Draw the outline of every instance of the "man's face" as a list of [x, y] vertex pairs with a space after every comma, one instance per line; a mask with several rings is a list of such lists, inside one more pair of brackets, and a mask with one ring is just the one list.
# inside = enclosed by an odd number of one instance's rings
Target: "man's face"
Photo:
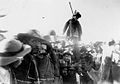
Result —
[[39, 47], [40, 49], [40, 53], [46, 53], [47, 47], [45, 44], [41, 44]]
[[36, 56], [41, 59], [45, 57], [43, 56], [45, 56], [49, 53], [47, 53], [47, 45], [43, 44], [38, 44], [37, 46], [38, 50], [37, 48], [37, 52]]

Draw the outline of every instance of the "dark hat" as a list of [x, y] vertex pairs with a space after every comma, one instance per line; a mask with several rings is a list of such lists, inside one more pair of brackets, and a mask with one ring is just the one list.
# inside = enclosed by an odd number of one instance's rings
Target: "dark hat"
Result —
[[39, 31], [35, 29], [32, 29], [27, 32], [27, 33], [31, 35], [36, 37], [41, 38], [40, 32]]
[[109, 43], [109, 47], [110, 46], [115, 44], [115, 42], [116, 41], [112, 40], [110, 41], [109, 41], [108, 45]]
[[76, 16], [76, 18], [81, 18], [81, 14], [78, 12], [76, 12], [76, 14], [75, 12], [73, 16]]
[[0, 44], [1, 48], [0, 49], [0, 66], [4, 66], [12, 63], [20, 59], [31, 51], [31, 47], [29, 45], [25, 45], [20, 42], [19, 40], [11, 39], [5, 39], [1, 41]]

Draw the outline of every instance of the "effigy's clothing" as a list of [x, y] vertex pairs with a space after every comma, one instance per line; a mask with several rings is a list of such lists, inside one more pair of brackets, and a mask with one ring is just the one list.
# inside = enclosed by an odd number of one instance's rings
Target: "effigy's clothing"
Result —
[[71, 19], [69, 19], [66, 23], [64, 29], [63, 33], [64, 32], [65, 33], [67, 29], [67, 34], [66, 35], [72, 39], [76, 40], [73, 38], [78, 38], [76, 39], [81, 40], [82, 30], [81, 25], [78, 20], [77, 20], [73, 18]]

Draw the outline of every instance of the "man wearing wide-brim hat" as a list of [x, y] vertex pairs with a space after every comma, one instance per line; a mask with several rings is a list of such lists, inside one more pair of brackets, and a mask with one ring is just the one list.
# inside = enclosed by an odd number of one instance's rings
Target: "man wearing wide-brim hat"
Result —
[[[20, 63], [18, 63], [17, 61], [21, 60], [25, 55], [28, 54], [29, 52], [31, 52], [31, 47], [29, 45], [25, 45], [19, 41], [14, 39], [5, 39], [0, 42], [0, 84], [14, 84], [15, 83], [15, 80], [13, 79], [13, 73], [11, 72], [12, 70], [10, 66], [12, 66], [12, 64], [15, 65], [16, 68], [18, 66], [18, 64], [20, 64]], [[17, 62], [17, 66], [15, 64], [16, 64], [16, 62]], [[13, 67], [14, 67], [14, 66]]]

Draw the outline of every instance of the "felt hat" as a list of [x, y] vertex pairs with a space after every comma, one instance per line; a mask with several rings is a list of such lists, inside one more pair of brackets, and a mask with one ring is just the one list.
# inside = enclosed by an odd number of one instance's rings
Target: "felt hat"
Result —
[[22, 43], [18, 40], [14, 39], [5, 39], [1, 41], [0, 44], [0, 66], [4, 66], [12, 63], [22, 58], [27, 54], [30, 52], [31, 52], [31, 47], [28, 45], [26, 45]]

